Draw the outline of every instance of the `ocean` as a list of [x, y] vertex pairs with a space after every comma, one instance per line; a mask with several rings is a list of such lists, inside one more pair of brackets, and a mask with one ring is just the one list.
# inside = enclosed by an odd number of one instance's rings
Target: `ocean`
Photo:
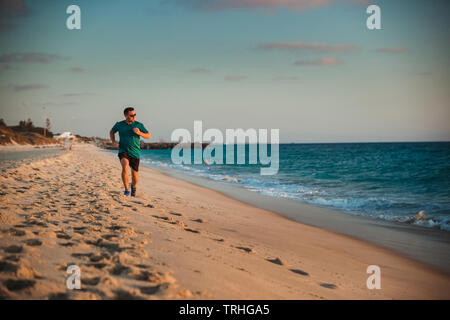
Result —
[[[314, 205], [335, 209], [347, 214], [365, 216], [375, 219], [380, 219], [407, 223], [450, 231], [450, 142], [419, 142], [415, 143], [331, 143], [309, 144], [279, 144], [279, 170], [277, 175], [260, 175], [261, 164], [236, 164], [212, 165], [202, 164], [180, 165], [173, 164], [171, 160], [171, 150], [141, 150], [141, 165], [165, 167], [181, 170], [188, 174], [200, 176], [225, 183], [233, 184], [249, 190], [274, 197], [294, 200]], [[246, 160], [249, 152], [247, 145], [246, 152]]]

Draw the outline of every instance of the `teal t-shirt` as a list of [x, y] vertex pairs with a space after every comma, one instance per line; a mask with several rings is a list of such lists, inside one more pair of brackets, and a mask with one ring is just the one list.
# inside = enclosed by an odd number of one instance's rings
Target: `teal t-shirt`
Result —
[[129, 124], [124, 120], [115, 123], [111, 130], [115, 133], [115, 132], [119, 132], [119, 148], [118, 153], [125, 152], [131, 157], [139, 159], [140, 157], [140, 136], [134, 133], [133, 129], [137, 128], [144, 133], [148, 133], [148, 131], [142, 123], [135, 121]]

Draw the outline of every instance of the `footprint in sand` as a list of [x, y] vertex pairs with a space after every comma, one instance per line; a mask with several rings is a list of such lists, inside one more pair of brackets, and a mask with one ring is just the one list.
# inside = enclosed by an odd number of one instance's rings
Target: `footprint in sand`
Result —
[[73, 229], [75, 233], [84, 234], [86, 231], [87, 227], [83, 226], [74, 226]]
[[66, 293], [61, 292], [59, 293], [53, 293], [48, 296], [48, 299], [51, 300], [67, 300], [69, 299], [69, 295]]
[[13, 228], [12, 227], [9, 231], [12, 236], [25, 236], [25, 231]]
[[16, 262], [19, 262], [21, 258], [20, 256], [16, 255], [10, 255], [6, 257], [3, 259], [5, 260]]
[[137, 280], [142, 281], [161, 284], [167, 284], [167, 285], [176, 283], [176, 279], [171, 276], [171, 272], [162, 272], [154, 270], [151, 271], [147, 270], [141, 270], [137, 273], [133, 273], [133, 278]]
[[66, 242], [64, 243], [59, 243], [60, 246], [69, 247], [71, 247], [77, 244], [74, 242]]
[[156, 285], [154, 286], [150, 286], [140, 287], [140, 289], [141, 293], [145, 294], [152, 295], [158, 292], [159, 291], [161, 286], [160, 285]]
[[127, 290], [121, 289], [114, 291], [115, 295], [114, 299], [121, 300], [141, 300], [145, 299], [144, 297], [140, 296], [138, 291], [134, 289]]
[[180, 226], [184, 228], [185, 228], [185, 230], [197, 233], [200, 233], [195, 230], [189, 229], [184, 227], [187, 227], [182, 221], [178, 220], [174, 220], [173, 218], [164, 216], [152, 215], [153, 217], [163, 221], [167, 223]]
[[107, 240], [117, 240], [119, 237], [119, 235], [115, 234], [105, 234], [107, 235], [102, 235], [102, 239], [103, 238]]
[[91, 253], [73, 253], [70, 255], [76, 258], [88, 258], [93, 254]]
[[337, 288], [336, 285], [328, 283], [320, 283], [320, 287], [321, 286], [325, 288], [331, 289], [335, 289]]
[[135, 264], [136, 267], [142, 269], [147, 269], [151, 268], [151, 266], [143, 264]]
[[41, 246], [43, 242], [38, 239], [28, 239], [24, 241], [25, 244], [29, 246]]
[[16, 228], [28, 228], [31, 226], [24, 224], [17, 224], [13, 226]]
[[2, 261], [4, 260], [0, 261], [0, 272], [4, 272], [7, 273], [12, 272], [16, 272], [18, 270], [18, 266], [7, 261]]
[[155, 215], [152, 215], [153, 217], [161, 220], [165, 220], [167, 221], [170, 219], [167, 217]]
[[25, 224], [29, 226], [35, 226], [47, 228], [48, 226], [44, 223], [43, 222], [30, 219], [31, 220], [26, 221]]
[[90, 254], [89, 258], [91, 262], [99, 262], [103, 260], [108, 260], [110, 259], [110, 255], [107, 253], [99, 253], [95, 254], [94, 253]]
[[87, 264], [86, 265], [86, 266], [91, 267], [93, 267], [97, 269], [102, 269], [108, 265], [105, 263], [89, 263]]
[[306, 272], [299, 269], [290, 269], [290, 271], [295, 272], [293, 273], [299, 274], [303, 276], [309, 276], [309, 273]]
[[115, 276], [124, 274], [128, 274], [131, 270], [131, 268], [125, 265], [118, 263], [115, 266], [109, 270], [109, 272], [111, 275], [115, 275]]
[[65, 233], [60, 233], [62, 232], [58, 233], [57, 232], [56, 237], [60, 239], [70, 240], [71, 238], [72, 237]]
[[203, 223], [203, 220], [199, 218], [197, 219], [192, 219], [191, 221], [199, 223]]
[[9, 279], [5, 281], [4, 282], [5, 287], [6, 286], [9, 291], [17, 291], [32, 287], [35, 285], [36, 281], [27, 279]]
[[[278, 258], [269, 259], [265, 259], [269, 262], [279, 265], [284, 266], [285, 264], [281, 259], [277, 257]], [[308, 273], [302, 270], [298, 269], [291, 268], [293, 269], [289, 269], [290, 271], [303, 276], [309, 276], [309, 273]]]
[[5, 252], [10, 253], [21, 253], [23, 251], [23, 247], [21, 246], [15, 245], [11, 245], [11, 246], [4, 248]]
[[238, 247], [234, 247], [236, 248], [244, 251], [248, 253], [256, 253], [254, 252], [256, 251], [251, 248], [239, 246]]
[[96, 286], [100, 281], [101, 278], [99, 277], [95, 277], [91, 278], [84, 278], [82, 279], [82, 283], [88, 285], [92, 286]]
[[108, 229], [112, 231], [116, 231], [120, 230], [124, 228], [126, 228], [126, 227], [122, 225], [113, 224], [108, 227], [105, 228]]
[[268, 261], [272, 263], [280, 265], [284, 265], [284, 263], [281, 259], [277, 257], [278, 258], [270, 259], [265, 259]]
[[194, 233], [200, 233], [200, 231], [189, 228], [184, 228], [185, 231], [188, 231]]
[[131, 247], [121, 247], [118, 241], [107, 241], [102, 238], [100, 238], [95, 241], [91, 240], [86, 240], [85, 243], [91, 245], [95, 246], [99, 248], [102, 248], [106, 250], [110, 253], [116, 253], [121, 252], [125, 250], [134, 249]]

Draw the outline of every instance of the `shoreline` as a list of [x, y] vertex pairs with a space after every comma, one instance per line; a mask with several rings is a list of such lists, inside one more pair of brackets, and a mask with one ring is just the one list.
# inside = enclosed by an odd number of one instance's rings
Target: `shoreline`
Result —
[[57, 143], [53, 143], [55, 144], [41, 144], [43, 145], [35, 144], [36, 145], [29, 144], [16, 144], [4, 145], [0, 145], [0, 152], [10, 152], [27, 151], [31, 151], [45, 149], [54, 149], [59, 148], [59, 149], [63, 148], [63, 144]]
[[[450, 236], [446, 231], [431, 229], [413, 225], [405, 225], [399, 222], [395, 222], [371, 219], [367, 217], [348, 215], [332, 209], [306, 204], [291, 200], [275, 198], [246, 190], [241, 187], [197, 176], [189, 175], [179, 170], [143, 164], [148, 169], [157, 171], [165, 175], [214, 192], [218, 192], [221, 196], [265, 212], [268, 212], [288, 221], [328, 232], [351, 239], [353, 241], [362, 242], [406, 259], [422, 266], [446, 277], [450, 276], [450, 265], [444, 262], [450, 260], [446, 248], [450, 247], [450, 243], [446, 241], [442, 242], [440, 252], [445, 261], [431, 261], [427, 259], [431, 254], [429, 245], [435, 244], [432, 234], [438, 234], [447, 241]], [[401, 250], [394, 246], [388, 245], [391, 240], [377, 241], [375, 229], [385, 229], [383, 234], [392, 235], [391, 228], [396, 228], [395, 234], [396, 238], [404, 235], [407, 245], [409, 240], [414, 240], [415, 245], [421, 241], [416, 237], [428, 237], [425, 244], [421, 244], [420, 253], [425, 255], [419, 258], [405, 248]], [[294, 215], [289, 211], [292, 207], [296, 209], [300, 208], [306, 215], [299, 217]], [[363, 231], [353, 233], [348, 230], [359, 231], [346, 223], [365, 225]], [[293, 206], [282, 211], [276, 206], [281, 203], [289, 203]], [[364, 237], [364, 231], [371, 230], [374, 237], [371, 241]], [[335, 218], [324, 225], [318, 222], [316, 214], [322, 215], [320, 222], [324, 222], [331, 217]], [[415, 235], [412, 229], [421, 233]], [[110, 150], [107, 154], [114, 155]], [[408, 237], [412, 235], [415, 240]]]
[[[208, 189], [217, 191], [233, 199], [261, 209], [267, 210], [296, 222], [338, 233], [344, 235], [392, 250], [396, 253], [419, 262], [427, 264], [439, 271], [450, 275], [450, 232], [416, 225], [378, 219], [362, 216], [346, 214], [335, 209], [312, 205], [289, 199], [281, 199], [250, 191], [243, 187], [210, 179], [204, 177], [187, 174], [180, 170], [141, 163], [145, 167], [164, 173], [174, 178], [183, 180]], [[105, 153], [114, 154], [109, 151]]]
[[[120, 164], [116, 156], [102, 152], [96, 146], [79, 144], [70, 152], [21, 166], [0, 177], [4, 192], [0, 195], [1, 205], [0, 256], [3, 269], [0, 273], [0, 296], [11, 299], [290, 299], [450, 299], [450, 277], [425, 264], [408, 259], [390, 250], [334, 232], [293, 221], [279, 214], [247, 204], [216, 191], [175, 178], [141, 165], [137, 198], [121, 196]], [[65, 285], [67, 275], [65, 267], [73, 263], [80, 265], [82, 272], [82, 290], [66, 290]], [[370, 290], [366, 288], [367, 267], [374, 264], [380, 266], [382, 274], [382, 290]]]
[[175, 178], [180, 179], [210, 189], [220, 192], [226, 196], [258, 208], [270, 211], [292, 221], [338, 233], [344, 235], [392, 250], [406, 257], [429, 265], [444, 273], [450, 274], [450, 235], [448, 231], [429, 228], [403, 223], [378, 219], [362, 216], [346, 214], [334, 209], [311, 205], [288, 199], [282, 199], [253, 192], [242, 187], [216, 181], [198, 176], [189, 175], [175, 169], [151, 166], [151, 169], [157, 170]]
[[28, 145], [23, 145], [19, 147], [15, 146], [0, 146], [0, 172], [3, 172], [7, 169], [15, 168], [23, 164], [31, 163], [36, 160], [49, 158], [53, 158], [59, 154], [66, 152], [66, 150], [59, 145], [47, 145], [43, 147]]

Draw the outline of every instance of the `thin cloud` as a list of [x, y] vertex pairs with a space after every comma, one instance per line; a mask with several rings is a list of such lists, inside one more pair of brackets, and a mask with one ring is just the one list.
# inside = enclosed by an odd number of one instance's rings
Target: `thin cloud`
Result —
[[343, 61], [337, 58], [319, 58], [321, 59], [311, 60], [298, 60], [294, 62], [294, 65], [299, 66], [334, 66], [338, 65], [343, 64]]
[[11, 69], [11, 66], [7, 64], [0, 64], [0, 74], [1, 74], [6, 71]]
[[242, 81], [247, 79], [249, 77], [242, 75], [229, 75], [224, 77], [224, 80], [232, 82]]
[[43, 103], [44, 106], [49, 107], [69, 106], [75, 106], [80, 105], [78, 104], [80, 103], [71, 101], [67, 102], [68, 101], [60, 102], [50, 102], [52, 101]]
[[363, 5], [368, 5], [373, 3], [375, 1], [371, 0], [353, 0], [353, 3]]
[[17, 27], [17, 23], [18, 18], [22, 18], [29, 15], [30, 11], [26, 4], [24, 0], [0, 0], [0, 32], [9, 32], [13, 30]]
[[301, 52], [302, 51], [312, 52], [319, 53], [342, 52], [348, 52], [359, 51], [360, 49], [357, 45], [341, 44], [337, 44], [333, 45], [329, 44], [313, 42], [312, 43], [300, 42], [273, 42], [271, 43], [263, 43], [258, 45], [257, 48], [265, 51], [274, 50], [297, 51]]
[[4, 54], [0, 56], [0, 63], [40, 63], [45, 64], [56, 61], [61, 60], [67, 60], [70, 58], [65, 57], [55, 54], [40, 53], [32, 52], [28, 52], [26, 53], [16, 53]]
[[298, 77], [296, 76], [276, 76], [278, 77], [274, 77], [273, 80], [278, 81], [282, 81], [287, 80], [289, 81], [298, 80]]
[[26, 85], [10, 85], [10, 86], [13, 90], [17, 92], [22, 91], [32, 90], [48, 88], [48, 86], [47, 85], [37, 84], [28, 84]]
[[197, 67], [199, 68], [194, 68], [189, 70], [189, 72], [193, 73], [202, 74], [207, 74], [211, 73], [211, 70], [205, 68]]
[[380, 48], [376, 50], [376, 52], [381, 53], [393, 54], [404, 53], [408, 52], [408, 49], [404, 47], [392, 47], [388, 48]]
[[0, 17], [5, 18], [9, 18], [28, 15], [29, 11], [29, 10], [24, 0], [1, 0], [0, 3]]
[[16, 25], [12, 23], [3, 21], [0, 21], [0, 32], [8, 32], [12, 30], [16, 27]]
[[79, 73], [84, 72], [85, 70], [84, 68], [80, 67], [76, 66], [78, 67], [72, 67], [68, 70], [72, 72]]
[[[201, 11], [214, 11], [237, 10], [251, 10], [258, 9], [271, 12], [275, 11], [279, 9], [284, 9], [292, 11], [305, 11], [317, 8], [328, 6], [332, 4], [334, 0], [170, 0], [168, 1], [190, 9]], [[340, 0], [341, 3], [365, 4], [369, 2], [368, 0]]]
[[333, 0], [213, 0], [174, 0], [175, 3], [191, 9], [203, 11], [220, 11], [240, 9], [262, 9], [270, 11], [282, 8], [297, 11], [303, 11], [319, 7], [330, 5]]
[[62, 97], [71, 97], [88, 96], [95, 95], [95, 93], [89, 92], [76, 92], [72, 93], [67, 93], [59, 95]]

